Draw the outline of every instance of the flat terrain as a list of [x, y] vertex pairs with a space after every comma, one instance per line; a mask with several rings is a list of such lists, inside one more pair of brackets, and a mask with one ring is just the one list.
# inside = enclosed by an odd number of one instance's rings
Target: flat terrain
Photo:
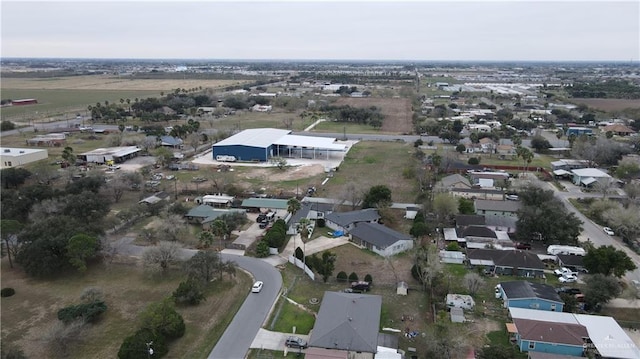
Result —
[[346, 105], [359, 108], [366, 108], [375, 106], [381, 109], [381, 113], [385, 116], [381, 130], [383, 132], [387, 132], [401, 134], [411, 133], [413, 129], [411, 119], [412, 114], [411, 107], [411, 100], [403, 98], [353, 98], [341, 97], [336, 101], [335, 106]]
[[570, 101], [577, 103], [581, 103], [593, 108], [600, 110], [607, 111], [618, 111], [623, 110], [629, 108], [640, 108], [640, 99], [613, 99], [581, 98], [574, 98]]
[[[57, 321], [56, 312], [66, 306], [79, 303], [79, 297], [85, 287], [94, 286], [102, 289], [108, 309], [97, 323], [90, 325], [69, 347], [69, 358], [110, 358], [115, 356], [124, 338], [134, 333], [138, 327], [138, 314], [150, 303], [170, 295], [184, 278], [177, 269], [163, 276], [145, 273], [136, 261], [126, 260], [116, 263], [95, 265], [84, 274], [75, 273], [51, 280], [38, 280], [27, 277], [18, 269], [10, 270], [4, 257], [2, 263], [2, 286], [16, 289], [14, 297], [2, 298], [1, 306], [2, 322], [2, 345], [14, 344], [20, 346], [28, 358], [50, 358], [55, 356], [49, 351], [45, 337], [52, 324]], [[235, 279], [215, 284], [206, 300], [196, 307], [177, 307], [186, 322], [186, 335], [172, 344], [167, 358], [205, 357], [218, 339], [212, 338], [211, 333], [224, 328], [215, 327], [225, 322], [229, 313], [235, 313], [248, 291], [250, 280], [244, 272], [238, 271]]]

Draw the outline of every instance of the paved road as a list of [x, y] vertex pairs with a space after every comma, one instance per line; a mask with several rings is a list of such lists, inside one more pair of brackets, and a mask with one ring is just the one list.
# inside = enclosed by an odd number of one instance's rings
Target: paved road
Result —
[[[221, 253], [221, 259], [232, 261], [241, 268], [251, 273], [256, 280], [264, 281], [264, 287], [260, 293], [251, 293], [250, 288], [246, 288], [248, 295], [241, 307], [209, 355], [209, 359], [241, 359], [245, 357], [260, 328], [262, 327], [274, 305], [282, 287], [282, 278], [280, 272], [269, 262], [255, 258], [225, 253]], [[138, 257], [144, 253], [147, 248], [131, 244], [134, 239], [133, 237], [124, 237], [116, 242], [116, 248], [120, 254]], [[187, 259], [196, 254], [197, 250], [182, 249], [180, 253], [181, 259]]]

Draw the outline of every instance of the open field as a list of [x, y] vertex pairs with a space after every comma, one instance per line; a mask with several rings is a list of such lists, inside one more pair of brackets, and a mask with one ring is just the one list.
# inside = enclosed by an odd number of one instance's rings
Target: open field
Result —
[[618, 99], [596, 98], [572, 98], [570, 101], [579, 104], [584, 104], [588, 106], [599, 110], [606, 111], [618, 111], [623, 110], [629, 108], [640, 108], [640, 99]]
[[340, 97], [335, 104], [336, 106], [347, 105], [358, 108], [367, 108], [373, 106], [380, 108], [382, 114], [385, 116], [381, 130], [387, 132], [403, 134], [406, 133], [411, 133], [413, 129], [411, 120], [412, 116], [411, 104], [411, 100], [404, 98], [356, 98]]
[[[84, 274], [72, 273], [58, 279], [38, 280], [27, 277], [18, 269], [10, 270], [7, 261], [2, 259], [2, 286], [16, 289], [14, 297], [2, 298], [2, 345], [15, 345], [21, 347], [29, 358], [54, 357], [47, 350], [45, 334], [50, 326], [57, 321], [56, 312], [63, 307], [78, 303], [83, 289], [89, 286], [101, 287], [108, 308], [99, 321], [84, 330], [80, 340], [69, 346], [69, 358], [113, 358], [125, 337], [134, 333], [138, 326], [137, 321], [138, 314], [150, 303], [170, 295], [184, 278], [178, 270], [171, 271], [164, 276], [146, 274], [138, 264], [129, 261], [94, 265]], [[168, 358], [181, 358], [186, 357], [201, 358], [206, 356], [224, 330], [228, 322], [239, 307], [250, 286], [251, 281], [245, 273], [239, 270], [235, 279], [213, 284], [206, 301], [197, 306], [177, 308], [186, 322], [186, 335], [174, 342], [170, 347]]]
[[413, 202], [417, 195], [417, 184], [414, 178], [404, 178], [403, 171], [408, 168], [414, 168], [416, 159], [412, 157], [413, 149], [412, 145], [401, 142], [374, 142], [367, 141], [357, 143], [350, 149], [338, 171], [334, 175], [320, 190], [318, 195], [322, 197], [343, 198], [342, 191], [347, 183], [354, 183], [359, 190], [366, 191], [374, 185], [385, 185], [389, 187], [392, 193], [392, 199], [396, 202]]
[[133, 104], [134, 98], [159, 97], [161, 92], [167, 93], [178, 88], [190, 89], [195, 88], [207, 88], [220, 89], [232, 85], [240, 84], [246, 82], [238, 80], [209, 80], [187, 79], [135, 79], [106, 75], [98, 75], [94, 76], [78, 76], [54, 78], [1, 78], [2, 99], [34, 98], [38, 100], [38, 105], [6, 107], [1, 110], [2, 119], [13, 119], [17, 121], [24, 119], [58, 116], [67, 112], [75, 112], [86, 111], [87, 106], [99, 102], [104, 103], [105, 100], [113, 103], [128, 98]]

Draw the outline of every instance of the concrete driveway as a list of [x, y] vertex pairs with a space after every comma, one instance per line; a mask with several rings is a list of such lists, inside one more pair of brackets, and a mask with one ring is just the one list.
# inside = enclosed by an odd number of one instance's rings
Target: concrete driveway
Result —
[[[261, 328], [258, 332], [250, 347], [254, 349], [263, 349], [268, 350], [281, 351], [285, 350], [285, 341], [288, 336], [294, 335], [303, 339], [308, 342], [310, 337], [309, 335], [275, 332], [264, 329]], [[291, 348], [290, 351], [296, 352], [299, 350], [296, 348]], [[300, 351], [304, 353], [304, 349]]]

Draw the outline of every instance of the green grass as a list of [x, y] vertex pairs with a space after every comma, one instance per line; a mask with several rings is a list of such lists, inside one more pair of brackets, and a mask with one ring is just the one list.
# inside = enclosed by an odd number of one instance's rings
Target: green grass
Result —
[[315, 132], [343, 133], [350, 134], [356, 133], [359, 134], [384, 134], [386, 133], [369, 125], [361, 124], [350, 123], [329, 121], [324, 121], [315, 126], [313, 130]]
[[29, 119], [56, 116], [60, 116], [69, 111], [76, 111], [80, 113], [84, 116], [88, 115], [87, 106], [94, 105], [98, 102], [102, 103], [106, 100], [112, 103], [118, 103], [121, 98], [130, 99], [132, 103], [135, 98], [140, 98], [155, 97], [159, 96], [159, 91], [143, 90], [145, 91], [133, 90], [82, 90], [60, 89], [35, 90], [23, 89], [8, 89], [2, 88], [2, 99], [36, 98], [39, 101], [37, 105], [10, 107], [2, 109], [1, 114], [2, 120], [9, 119], [20, 121], [28, 121]]
[[250, 359], [278, 358], [303, 358], [306, 356], [303, 354], [299, 355], [297, 350], [293, 349], [289, 351], [285, 357], [284, 351], [276, 351], [256, 349], [250, 349], [247, 358]]
[[[273, 330], [278, 332], [291, 333], [293, 332], [293, 327], [296, 327], [296, 333], [303, 334], [309, 334], [315, 322], [314, 316], [310, 313], [285, 300], [284, 298], [280, 298], [285, 301], [280, 312]], [[299, 303], [303, 305], [305, 303]]]

